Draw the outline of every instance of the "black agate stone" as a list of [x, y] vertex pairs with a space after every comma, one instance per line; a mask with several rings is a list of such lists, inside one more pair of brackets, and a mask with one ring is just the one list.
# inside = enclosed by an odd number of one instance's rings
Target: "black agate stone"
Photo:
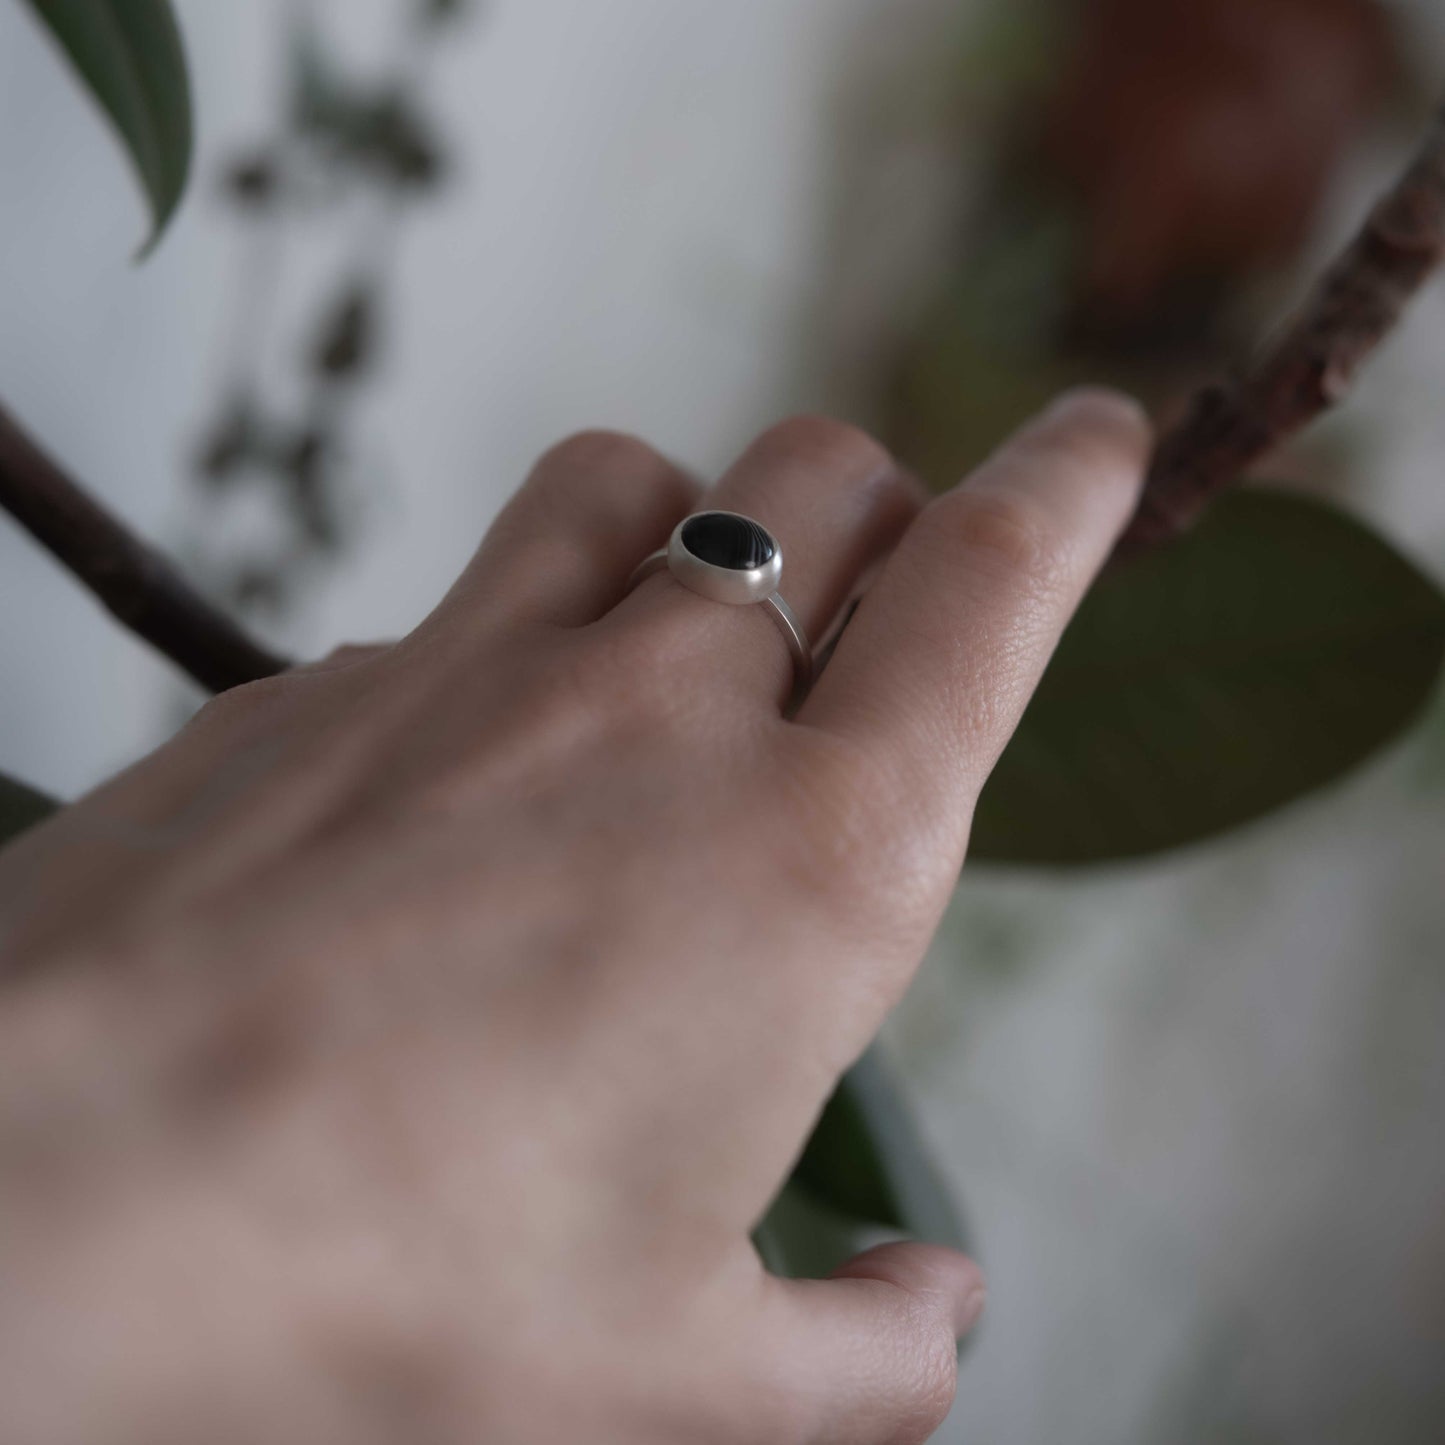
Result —
[[761, 525], [738, 515], [722, 512], [704, 512], [689, 518], [683, 525], [680, 539], [688, 551], [701, 560], [715, 566], [735, 570], [751, 570], [762, 566], [772, 559], [777, 549], [774, 539]]

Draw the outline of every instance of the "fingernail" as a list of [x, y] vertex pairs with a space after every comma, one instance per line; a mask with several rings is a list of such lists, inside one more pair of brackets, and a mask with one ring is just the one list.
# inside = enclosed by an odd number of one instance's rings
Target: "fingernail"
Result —
[[1111, 413], [1134, 422], [1147, 421], [1147, 412], [1141, 403], [1128, 393], [1110, 387], [1088, 384], [1068, 388], [1056, 396], [1044, 414], [1058, 414], [1078, 410]]

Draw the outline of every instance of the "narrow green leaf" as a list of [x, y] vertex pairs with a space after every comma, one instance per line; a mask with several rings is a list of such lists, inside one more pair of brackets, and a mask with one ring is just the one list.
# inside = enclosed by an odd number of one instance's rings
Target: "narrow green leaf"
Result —
[[148, 199], [152, 217], [152, 231], [144, 249], [154, 246], [185, 189], [192, 147], [191, 100], [181, 36], [168, 0], [27, 0], [41, 21], [47, 26], [117, 130], [134, 163]]
[[886, 1235], [897, 1234], [965, 1249], [965, 1230], [904, 1102], [874, 1048], [845, 1075], [826, 1107], [789, 1181], [754, 1232], [754, 1243], [769, 1270], [788, 1277], [818, 1278]]
[[791, 1180], [783, 1189], [753, 1233], [753, 1242], [764, 1264], [773, 1274], [787, 1278], [824, 1278], [837, 1267], [878, 1240], [880, 1231], [823, 1206], [807, 1191]]
[[0, 773], [0, 846], [57, 810], [60, 805], [49, 797]]
[[1077, 864], [1133, 857], [1185, 844], [1252, 820], [1337, 777], [1397, 735], [1418, 714], [1436, 686], [1445, 652], [1445, 598], [1434, 584], [1368, 528], [1333, 507], [1297, 495], [1248, 489], [1219, 501], [1189, 536], [1107, 572], [1084, 603], [981, 799], [969, 856], [1012, 863]]
[[828, 1102], [794, 1170], [789, 1187], [798, 1195], [828, 1210], [839, 1219], [962, 1249], [965, 1235], [957, 1213], [903, 1099], [874, 1048], [847, 1073]]

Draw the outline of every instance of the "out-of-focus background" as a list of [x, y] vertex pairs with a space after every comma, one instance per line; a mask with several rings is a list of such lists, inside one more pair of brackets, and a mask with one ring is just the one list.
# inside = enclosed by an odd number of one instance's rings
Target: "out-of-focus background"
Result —
[[[1345, 0], [744, 0], [720, 7], [666, 0], [506, 0], [419, 9], [415, 0], [182, 6], [200, 115], [197, 180], [155, 258], [131, 265], [145, 221], [113, 146], [22, 6], [0, 6], [0, 394], [65, 462], [278, 643], [302, 655], [407, 629], [432, 605], [538, 451], [569, 430], [600, 424], [638, 431], [705, 474], [719, 470], [760, 427], [794, 410], [825, 407], [880, 430], [935, 483], [944, 484], [1052, 387], [1088, 375], [1131, 385], [1164, 412], [1276, 316], [1400, 160], [1445, 60], [1445, 5]], [[1445, 721], [1439, 707], [1409, 739], [1341, 784], [1249, 829], [1156, 862], [1048, 875], [972, 873], [888, 1042], [967, 1209], [993, 1296], [942, 1439], [1005, 1445], [1434, 1445], [1445, 1433]], [[6, 770], [69, 797], [159, 741], [189, 704], [170, 669], [111, 625], [57, 567], [0, 519], [0, 743]], [[1438, 576], [1445, 574], [1445, 289], [1420, 302], [1345, 412], [1277, 464], [1285, 480], [1343, 498]]]

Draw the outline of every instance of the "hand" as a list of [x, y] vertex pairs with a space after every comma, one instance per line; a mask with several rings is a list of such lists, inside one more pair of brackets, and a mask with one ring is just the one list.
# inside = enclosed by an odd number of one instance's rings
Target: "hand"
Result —
[[0, 860], [0, 1431], [8, 1445], [93, 1441], [324, 1442], [904, 1442], [925, 1439], [952, 1400], [955, 1342], [982, 1307], [981, 1276], [965, 1258], [928, 1245], [887, 1245], [821, 1282], [782, 1282], [764, 1273], [748, 1239], [839, 1075], [868, 1043], [921, 960], [962, 862], [972, 806], [1070, 615], [1133, 507], [1148, 440], [1136, 408], [1102, 393], [1062, 400], [953, 492], [928, 504], [876, 443], [839, 423], [795, 419], [764, 434], [710, 494], [710, 503], [758, 517], [787, 547], [784, 593], [816, 639], [871, 566], [883, 566], [797, 717], [784, 719], [791, 663], [764, 609], [720, 606], [658, 574], [626, 594], [628, 573], [697, 502], [690, 479], [640, 442], [603, 433], [577, 436], [543, 458], [434, 615], [396, 646], [358, 649], [218, 697], [175, 740], [13, 847]]

